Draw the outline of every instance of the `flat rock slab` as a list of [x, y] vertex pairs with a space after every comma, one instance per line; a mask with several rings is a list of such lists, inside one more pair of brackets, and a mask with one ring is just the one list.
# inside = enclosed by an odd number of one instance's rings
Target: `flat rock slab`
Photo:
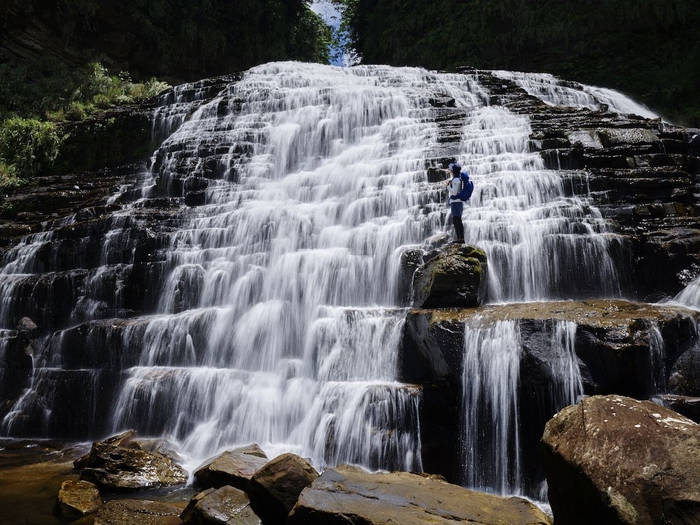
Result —
[[376, 525], [449, 524], [467, 523], [475, 525], [550, 525], [551, 521], [542, 511], [528, 501], [518, 498], [505, 498], [473, 491], [436, 479], [403, 472], [387, 473], [371, 473], [352, 466], [342, 466], [327, 470], [301, 493], [298, 503], [290, 515], [288, 523], [293, 524], [323, 525], [348, 524]]
[[700, 425], [677, 413], [655, 403], [619, 396], [593, 396], [564, 409], [548, 422], [542, 439], [545, 471], [548, 479], [550, 502], [556, 522], [571, 525], [602, 523], [607, 525], [695, 524], [700, 523]]
[[103, 502], [97, 486], [89, 482], [80, 480], [67, 480], [62, 483], [58, 496], [56, 508], [58, 515], [65, 519], [73, 520], [92, 513], [96, 511], [102, 506]]
[[179, 516], [182, 509], [173, 505], [145, 500], [139, 500], [125, 499], [123, 500], [113, 500], [109, 502], [98, 511], [94, 521], [94, 525], [182, 525], [182, 521]]
[[584, 300], [582, 301], [561, 301], [505, 304], [501, 305], [487, 305], [477, 309], [427, 310], [414, 309], [411, 313], [418, 314], [428, 312], [432, 314], [431, 322], [463, 322], [477, 317], [486, 325], [501, 320], [542, 320], [557, 319], [575, 322], [580, 325], [602, 328], [611, 328], [637, 320], [648, 319], [656, 319], [663, 322], [672, 320], [678, 317], [688, 317], [699, 318], [697, 312], [681, 306], [641, 303], [619, 300]]

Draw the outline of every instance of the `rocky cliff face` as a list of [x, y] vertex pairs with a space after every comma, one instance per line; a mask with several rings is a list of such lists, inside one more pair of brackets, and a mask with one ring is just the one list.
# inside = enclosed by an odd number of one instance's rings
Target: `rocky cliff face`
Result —
[[[609, 222], [608, 236], [616, 238], [614, 263], [623, 269], [622, 293], [629, 301], [585, 297], [590, 278], [584, 257], [573, 257], [564, 285], [581, 300], [470, 307], [442, 302], [408, 312], [403, 329], [398, 379], [421, 388], [420, 423], [424, 469], [464, 483], [463, 426], [469, 378], [465, 376], [466, 348], [473, 342], [494, 341], [493, 352], [512, 346], [507, 372], [515, 378], [511, 394], [522, 429], [519, 435], [520, 479], [531, 496], [544, 478], [537, 448], [546, 422], [554, 413], [584, 395], [618, 394], [647, 398], [662, 394], [695, 395], [699, 392], [697, 312], [685, 307], [647, 303], [673, 297], [700, 272], [700, 226], [696, 193], [700, 166], [696, 131], [619, 113], [551, 106], [491, 72], [469, 70], [488, 91], [489, 104], [530, 117], [529, 149], [564, 176], [568, 197], [587, 196]], [[96, 393], [114, 391], [123, 379], [121, 373], [139, 364], [144, 343], [160, 336], [189, 359], [198, 359], [192, 349], [205, 347], [217, 312], [197, 308], [204, 284], [203, 269], [192, 263], [168, 283], [169, 311], [173, 316], [188, 311], [186, 335], [164, 331], [154, 335], [151, 315], [159, 311], [160, 289], [172, 268], [173, 232], [181, 228], [183, 217], [196, 217], [208, 185], [223, 179], [237, 185], [237, 172], [223, 169], [227, 161], [250, 159], [254, 131], [245, 132], [240, 143], [229, 143], [224, 133], [217, 134], [217, 146], [194, 141], [168, 144], [148, 161], [136, 152], [160, 139], [145, 132], [141, 112], [123, 117], [125, 122], [141, 122], [129, 136], [127, 162], [95, 171], [94, 166], [111, 161], [92, 160], [66, 176], [40, 178], [38, 186], [19, 190], [3, 198], [1, 239], [3, 264], [23, 264], [27, 244], [51, 238], [13, 284], [18, 293], [6, 299], [0, 342], [3, 378], [0, 417], [9, 413], [23, 395], [31, 378], [64, 388], [37, 392], [17, 427], [25, 435], [52, 433], [73, 439], [108, 432], [110, 423], [104, 416], [112, 400]], [[461, 283], [475, 306], [485, 300], [481, 272], [491, 262], [465, 248], [446, 247], [446, 234], [403, 253], [402, 298], [410, 308], [410, 288], [417, 268], [428, 268], [437, 257], [458, 251], [473, 260]], [[471, 116], [446, 93], [438, 92], [429, 97], [426, 116], [438, 125], [437, 147], [425, 161], [426, 168], [444, 165], [460, 155], [462, 129]], [[213, 81], [187, 95], [192, 112], [215, 99], [208, 109], [213, 124], [221, 114], [239, 111], [244, 102]], [[426, 214], [444, 189], [444, 181], [430, 180], [427, 173], [420, 198]], [[38, 353], [58, 359], [69, 375], [53, 366], [35, 370], [30, 355]], [[388, 441], [402, 431], [375, 427], [376, 435]], [[41, 406], [58, 406], [47, 428]], [[193, 118], [189, 109], [168, 116], [183, 123]], [[39, 327], [17, 322], [17, 311], [32, 319]], [[148, 193], [136, 188], [145, 177], [155, 189]], [[157, 432], [160, 413], [143, 425]], [[107, 253], [100, 248], [111, 239], [119, 250]], [[81, 137], [80, 126], [99, 126], [94, 122], [76, 125], [75, 137]], [[169, 155], [176, 161], [166, 170], [162, 159]], [[188, 153], [198, 153], [196, 165], [188, 163]], [[267, 232], [255, 232], [262, 246]], [[169, 370], [162, 378], [162, 384], [172, 380]], [[489, 381], [504, 376], [497, 369]], [[180, 104], [172, 95], [168, 107]], [[128, 203], [129, 214], [117, 213]], [[486, 362], [485, 349], [476, 361]], [[410, 421], [412, 413], [396, 415]]]

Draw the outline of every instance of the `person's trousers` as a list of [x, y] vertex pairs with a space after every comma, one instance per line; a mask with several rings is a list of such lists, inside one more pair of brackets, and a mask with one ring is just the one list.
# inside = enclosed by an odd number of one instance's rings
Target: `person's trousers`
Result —
[[463, 203], [461, 202], [451, 202], [450, 207], [452, 218], [452, 220], [455, 230], [456, 237], [458, 241], [464, 241], [464, 228], [462, 220], [463, 207]]

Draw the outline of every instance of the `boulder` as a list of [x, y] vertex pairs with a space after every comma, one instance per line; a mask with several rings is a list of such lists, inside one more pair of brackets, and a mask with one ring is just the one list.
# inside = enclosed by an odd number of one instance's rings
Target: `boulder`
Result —
[[437, 479], [404, 472], [382, 473], [373, 474], [356, 467], [348, 466], [325, 469], [322, 475], [301, 493], [298, 503], [289, 517], [288, 524], [322, 525], [349, 524], [376, 525], [389, 524], [472, 524], [551, 525], [549, 518], [533, 504], [521, 498], [506, 498], [469, 490]]
[[302, 490], [313, 483], [319, 476], [318, 472], [304, 459], [294, 454], [285, 453], [272, 460], [254, 474], [249, 484], [249, 492], [259, 515], [264, 518], [266, 522], [277, 523], [284, 522], [296, 503]]
[[194, 476], [196, 483], [203, 488], [213, 487], [217, 488], [227, 485], [243, 490], [247, 490], [248, 483], [256, 471], [263, 467], [268, 461], [266, 457], [261, 457], [256, 453], [250, 454], [251, 449], [237, 449], [226, 451], [196, 470]]
[[102, 506], [103, 502], [98, 487], [88, 481], [74, 480], [67, 480], [62, 483], [58, 496], [56, 507], [56, 513], [60, 518], [68, 520], [74, 520], [92, 513], [96, 511]]
[[696, 397], [682, 396], [670, 394], [664, 394], [655, 397], [653, 400], [658, 403], [700, 424], [700, 398]]
[[134, 430], [124, 433], [101, 442], [95, 442], [88, 454], [74, 462], [75, 468], [81, 470], [81, 479], [93, 482], [100, 486], [112, 489], [142, 489], [177, 485], [184, 484], [188, 477], [187, 472], [170, 458], [157, 452], [149, 452], [141, 449], [140, 445], [132, 440], [135, 434]]
[[480, 306], [485, 300], [487, 289], [487, 264], [485, 252], [473, 246], [455, 243], [447, 246], [444, 250], [417, 269], [413, 279], [413, 302], [416, 307], [427, 308], [460, 307], [473, 307]]
[[124, 499], [110, 501], [99, 510], [94, 521], [94, 525], [182, 525], [182, 521], [179, 516], [181, 509], [173, 505], [153, 501], [143, 500]]
[[669, 392], [676, 395], [687, 396], [700, 397], [700, 347], [694, 346], [686, 351], [674, 362], [670, 372], [669, 383]]
[[27, 317], [22, 317], [17, 323], [16, 328], [18, 332], [23, 332], [30, 338], [34, 337], [38, 331], [38, 327], [35, 322], [31, 319]]
[[[585, 395], [616, 394], [650, 397], [662, 391], [672, 365], [679, 355], [690, 356], [674, 367], [675, 384], [697, 385], [699, 375], [691, 365], [700, 362], [693, 349], [697, 341], [696, 327], [699, 317], [697, 312], [681, 306], [647, 304], [616, 300], [590, 300], [490, 305], [475, 309], [413, 309], [407, 315], [399, 357], [399, 381], [422, 386], [420, 421], [423, 469], [442, 474], [451, 482], [461, 482], [463, 472], [454, 458], [460, 455], [460, 418], [463, 413], [462, 378], [466, 324], [472, 331], [502, 323], [514, 323], [520, 350], [519, 380], [516, 393], [522, 425], [519, 435], [521, 446], [521, 472], [533, 490], [544, 478], [539, 457], [539, 442], [546, 423], [561, 406], [561, 393], [569, 358], [578, 366]], [[569, 357], [565, 347], [553, 343], [563, 327], [576, 355]], [[697, 396], [696, 389], [687, 385], [683, 394]]]
[[563, 410], [548, 422], [542, 439], [544, 463], [549, 489], [549, 500], [556, 522], [571, 525], [598, 523], [636, 525], [668, 523], [681, 524], [699, 523], [700, 517], [700, 455], [697, 450], [700, 439], [700, 426], [684, 416], [649, 401], [641, 401], [619, 396], [593, 396]]
[[180, 516], [186, 525], [223, 525], [227, 524], [248, 525], [260, 525], [260, 520], [250, 507], [250, 501], [246, 493], [230, 486], [226, 485], [217, 489], [211, 488], [194, 496]]

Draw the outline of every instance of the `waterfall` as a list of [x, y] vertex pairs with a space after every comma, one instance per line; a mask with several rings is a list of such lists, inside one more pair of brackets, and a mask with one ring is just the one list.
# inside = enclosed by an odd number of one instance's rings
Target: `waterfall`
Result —
[[[527, 484], [522, 472], [521, 413], [521, 383], [520, 370], [523, 353], [519, 322], [509, 320], [486, 323], [482, 317], [478, 316], [465, 323], [464, 342], [464, 357], [462, 373], [463, 402], [462, 445], [463, 483], [468, 487], [504, 495], [513, 494], [539, 496], [538, 488]], [[546, 351], [551, 378], [536, 404], [542, 424], [564, 407], [576, 403], [584, 391], [574, 347], [576, 323], [556, 320], [543, 331], [550, 334], [549, 347]]]
[[566, 195], [564, 179], [560, 173], [545, 169], [541, 155], [529, 151], [530, 126], [527, 117], [513, 114], [500, 107], [485, 107], [474, 111], [467, 119], [460, 148], [466, 160], [463, 165], [474, 179], [475, 191], [464, 213], [465, 241], [485, 248], [489, 263], [489, 298], [494, 302], [532, 301], [576, 297], [620, 297], [622, 293], [619, 269], [611, 255], [620, 240], [607, 232], [608, 227], [598, 210], [592, 207], [587, 199]]
[[482, 329], [465, 329], [464, 356], [462, 379], [463, 383], [464, 428], [463, 448], [465, 483], [467, 487], [478, 489], [489, 489], [502, 494], [519, 492], [520, 478], [520, 460], [518, 408], [518, 395], [520, 352], [519, 334], [515, 321], [498, 321], [495, 325]]
[[633, 114], [652, 119], [660, 117], [656, 113], [619, 92], [605, 88], [596, 87], [560, 79], [548, 73], [532, 73], [501, 71], [492, 72], [498, 77], [513, 81], [529, 94], [537, 97], [546, 103], [555, 106], [568, 106], [591, 109], [595, 111], [606, 110], [624, 114]]
[[687, 306], [696, 309], [700, 308], [700, 278], [697, 278], [692, 281], [673, 298], [672, 302]]
[[[95, 231], [73, 217], [53, 224], [4, 253], [0, 275], [0, 329], [12, 329], [19, 318], [29, 315], [48, 334], [36, 343], [32, 382], [0, 424], [2, 436], [93, 437], [134, 427], [143, 435], [169, 435], [193, 465], [225, 448], [256, 442], [271, 455], [288, 450], [310, 458], [317, 468], [349, 461], [374, 469], [422, 470], [419, 416], [420, 390], [397, 381], [397, 356], [407, 304], [401, 304], [399, 261], [404, 251], [421, 247], [429, 236], [449, 230], [443, 183], [427, 183], [425, 170], [449, 153], [469, 171], [476, 188], [464, 216], [467, 240], [488, 252], [491, 302], [529, 301], [579, 297], [620, 297], [619, 270], [611, 254], [619, 242], [588, 198], [573, 196], [561, 173], [545, 169], [540, 156], [529, 151], [529, 119], [489, 104], [489, 94], [476, 73], [449, 74], [383, 66], [336, 67], [295, 63], [270, 63], [252, 69], [241, 76], [182, 86], [162, 98], [154, 112], [153, 135], [158, 147], [145, 167], [108, 200], [117, 211], [95, 222]], [[470, 329], [465, 340], [465, 414], [472, 418], [465, 428], [468, 485], [501, 492], [520, 491], [517, 424], [518, 330], [512, 322]], [[436, 97], [450, 99], [458, 113], [457, 141], [445, 147]], [[569, 403], [579, 391], [571, 368], [553, 374], [569, 386], [557, 404]], [[495, 434], [485, 439], [484, 415], [495, 420]], [[488, 448], [490, 455], [473, 456], [476, 446]], [[488, 461], [499, 464], [494, 475], [486, 473]], [[182, 206], [182, 199], [195, 198], [197, 206]]]

